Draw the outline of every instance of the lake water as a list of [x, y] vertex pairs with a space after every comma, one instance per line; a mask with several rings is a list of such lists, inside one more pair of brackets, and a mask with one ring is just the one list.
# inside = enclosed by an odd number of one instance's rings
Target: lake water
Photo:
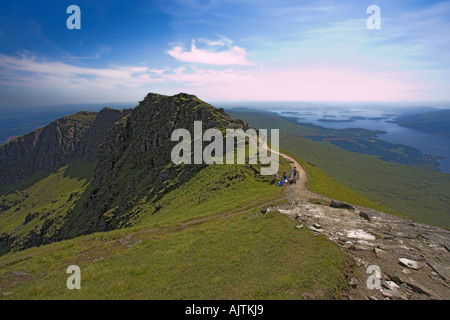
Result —
[[[385, 131], [387, 133], [379, 134], [378, 138], [394, 143], [402, 144], [419, 149], [422, 153], [433, 156], [439, 156], [444, 158], [444, 160], [439, 160], [441, 170], [450, 174], [450, 138], [425, 133], [412, 129], [401, 127], [394, 123], [387, 122], [392, 121], [396, 115], [385, 110], [330, 108], [297, 108], [293, 106], [286, 107], [278, 106], [276, 112], [280, 115], [297, 117], [299, 122], [308, 123], [329, 128], [341, 129], [348, 128], [363, 128], [373, 130]], [[49, 123], [53, 120], [65, 115], [72, 114], [80, 110], [98, 111], [105, 106], [103, 105], [92, 106], [73, 107], [59, 106], [42, 110], [28, 110], [22, 111], [0, 110], [0, 145], [6, 142], [8, 137], [24, 134]], [[337, 121], [352, 121], [350, 122], [328, 122], [318, 121], [321, 119]], [[114, 105], [113, 107], [120, 109], [125, 108], [122, 104], [119, 108]]]
[[[445, 158], [438, 161], [442, 172], [450, 173], [450, 138], [426, 133], [409, 128], [401, 127], [394, 123], [389, 123], [397, 116], [388, 111], [376, 110], [360, 110], [356, 109], [348, 110], [321, 110], [309, 109], [295, 110], [289, 109], [282, 110], [280, 109], [276, 111], [279, 115], [297, 117], [299, 123], [309, 123], [328, 128], [342, 129], [349, 128], [361, 128], [373, 130], [385, 131], [386, 133], [377, 135], [377, 138], [388, 141], [392, 143], [401, 144], [413, 147], [419, 150], [424, 154], [432, 156], [439, 156]], [[327, 122], [329, 121], [347, 121], [345, 122]]]

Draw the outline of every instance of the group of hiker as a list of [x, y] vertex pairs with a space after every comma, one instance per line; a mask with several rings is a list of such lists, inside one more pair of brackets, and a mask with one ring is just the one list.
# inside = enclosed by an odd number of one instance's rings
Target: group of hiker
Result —
[[[298, 176], [298, 172], [296, 167], [290, 170], [289, 175], [288, 175], [286, 171], [282, 173], [281, 179], [282, 180], [278, 181], [279, 178], [277, 173], [274, 174], [272, 182], [276, 184], [275, 185], [279, 186], [283, 186], [287, 184], [295, 184], [297, 181]], [[290, 179], [288, 178], [291, 177]]]

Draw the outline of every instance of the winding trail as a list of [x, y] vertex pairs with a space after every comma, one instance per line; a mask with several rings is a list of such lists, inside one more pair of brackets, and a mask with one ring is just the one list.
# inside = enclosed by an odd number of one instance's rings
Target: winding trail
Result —
[[[441, 299], [446, 300], [450, 299], [450, 231], [374, 210], [357, 206], [350, 210], [311, 203], [310, 199], [317, 199], [332, 200], [308, 190], [306, 186], [307, 178], [307, 173], [298, 161], [283, 153], [274, 151], [268, 148], [272, 152], [277, 153], [289, 162], [292, 167], [297, 167], [299, 178], [296, 184], [286, 186], [286, 196], [291, 204], [272, 207], [269, 211], [278, 211], [301, 223], [295, 227], [300, 230], [304, 225], [312, 232], [317, 235], [323, 235], [340, 246], [341, 250], [353, 257], [354, 265], [358, 271], [345, 274], [349, 285], [343, 294], [342, 299], [366, 299], [377, 300], [387, 299], [418, 300]], [[381, 277], [379, 287], [371, 288], [366, 284], [371, 274], [368, 271], [369, 266], [375, 266], [379, 268]], [[413, 266], [407, 264], [412, 262]]]
[[306, 187], [306, 183], [308, 179], [307, 173], [303, 167], [299, 162], [292, 157], [278, 151], [273, 150], [265, 143], [266, 148], [272, 152], [280, 156], [290, 163], [291, 167], [292, 168], [296, 167], [298, 174], [297, 183], [295, 184], [285, 186], [287, 187], [286, 194], [287, 198], [291, 201], [298, 202], [308, 202], [312, 199], [332, 200], [324, 196], [318, 194], [310, 190]]
[[308, 178], [305, 170], [301, 164], [293, 158], [283, 153], [278, 154], [285, 159], [290, 163], [292, 168], [296, 167], [298, 174], [297, 183], [292, 185], [287, 185], [286, 195], [289, 200], [297, 202], [308, 202], [312, 199], [328, 199], [323, 196], [318, 194], [311, 191], [306, 187], [306, 183]]

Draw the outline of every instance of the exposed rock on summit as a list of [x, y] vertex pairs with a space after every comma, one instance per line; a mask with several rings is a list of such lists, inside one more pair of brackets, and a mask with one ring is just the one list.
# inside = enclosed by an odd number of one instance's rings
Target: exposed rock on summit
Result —
[[[194, 132], [194, 121], [202, 121], [203, 131], [213, 127], [222, 130], [229, 128], [247, 128], [242, 121], [233, 119], [221, 109], [217, 109], [193, 96], [183, 93], [173, 96], [166, 96], [150, 93], [135, 109], [117, 110], [106, 108], [98, 113], [82, 112], [56, 120], [47, 126], [20, 137], [0, 147], [0, 184], [5, 185], [23, 182], [36, 174], [47, 175], [80, 159], [94, 168], [94, 174], [89, 173], [89, 185], [83, 194], [71, 194], [66, 203], [77, 201], [69, 210], [62, 210], [60, 216], [46, 217], [54, 212], [32, 212], [27, 214], [22, 225], [11, 232], [0, 234], [0, 247], [17, 250], [74, 237], [84, 234], [130, 226], [139, 220], [142, 210], [138, 205], [143, 203], [147, 204], [146, 215], [158, 211], [158, 205], [152, 205], [165, 194], [183, 184], [205, 167], [201, 165], [174, 165], [171, 160], [171, 150], [176, 143], [170, 140], [173, 130], [181, 128]], [[9, 200], [0, 203], [2, 211], [17, 206], [30, 195], [19, 193], [18, 203]], [[19, 229], [36, 221], [38, 217], [43, 221], [26, 234], [19, 233]]]

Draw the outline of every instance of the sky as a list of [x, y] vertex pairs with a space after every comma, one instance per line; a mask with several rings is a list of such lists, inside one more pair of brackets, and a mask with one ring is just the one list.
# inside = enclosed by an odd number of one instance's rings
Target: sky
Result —
[[[40, 1], [2, 0], [0, 14], [0, 107], [33, 106], [86, 103], [131, 102], [141, 100], [150, 92], [172, 95], [181, 92], [193, 94], [206, 101], [264, 101], [373, 102], [450, 102], [450, 1], [334, 0], [303, 1], [297, 0], [218, 0], [92, 1], [70, 0]], [[372, 4], [380, 7], [381, 29], [369, 29], [366, 22], [371, 15], [367, 10]], [[73, 12], [66, 13], [70, 4], [80, 7], [80, 29], [69, 29], [66, 22]]]

